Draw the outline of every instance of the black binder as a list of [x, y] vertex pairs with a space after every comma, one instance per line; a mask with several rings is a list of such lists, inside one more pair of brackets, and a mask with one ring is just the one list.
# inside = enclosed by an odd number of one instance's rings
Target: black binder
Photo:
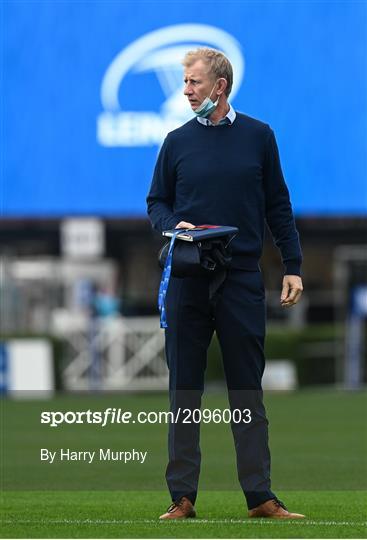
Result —
[[[238, 228], [230, 226], [206, 225], [199, 225], [192, 229], [182, 229], [180, 233], [175, 237], [178, 239], [190, 242], [197, 242], [202, 240], [219, 238], [225, 236], [234, 237], [238, 232]], [[162, 235], [168, 237], [172, 237], [179, 229], [173, 229], [171, 230], [163, 231]]]

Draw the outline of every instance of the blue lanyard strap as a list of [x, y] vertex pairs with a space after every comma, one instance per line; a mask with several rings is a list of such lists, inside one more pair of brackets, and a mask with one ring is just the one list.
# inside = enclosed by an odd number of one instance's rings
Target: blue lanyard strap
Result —
[[172, 264], [172, 258], [174, 245], [177, 234], [184, 232], [182, 229], [178, 229], [177, 232], [173, 233], [171, 239], [169, 248], [163, 271], [159, 289], [158, 300], [158, 308], [160, 312], [160, 328], [168, 328], [166, 315], [165, 300], [171, 274]]

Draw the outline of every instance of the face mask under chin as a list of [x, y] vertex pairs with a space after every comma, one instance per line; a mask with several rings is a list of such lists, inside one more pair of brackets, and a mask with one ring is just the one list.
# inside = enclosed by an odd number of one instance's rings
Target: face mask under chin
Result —
[[216, 109], [219, 101], [219, 95], [216, 101], [214, 102], [210, 99], [210, 95], [211, 95], [217, 83], [217, 81], [216, 81], [208, 97], [206, 97], [200, 105], [194, 111], [194, 112], [197, 116], [206, 118], [212, 114]]

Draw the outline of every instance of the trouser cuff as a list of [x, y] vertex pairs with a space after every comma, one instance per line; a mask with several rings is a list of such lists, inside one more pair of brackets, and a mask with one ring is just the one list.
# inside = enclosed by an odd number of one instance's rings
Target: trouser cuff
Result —
[[190, 500], [190, 502], [194, 505], [196, 500], [197, 494], [196, 492], [192, 492], [188, 493], [183, 491], [179, 492], [180, 491], [175, 491], [171, 492], [171, 497], [173, 502], [180, 500], [183, 497], [185, 497]]
[[275, 494], [272, 491], [269, 490], [265, 491], [258, 491], [244, 492], [247, 504], [249, 510], [251, 510], [262, 504], [268, 500], [276, 498]]

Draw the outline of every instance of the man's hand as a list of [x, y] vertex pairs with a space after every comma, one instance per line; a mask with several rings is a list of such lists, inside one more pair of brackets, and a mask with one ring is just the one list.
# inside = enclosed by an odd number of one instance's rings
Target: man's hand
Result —
[[302, 280], [299, 276], [295, 275], [285, 275], [283, 279], [283, 283], [281, 297], [280, 302], [283, 307], [289, 307], [296, 304], [300, 298], [303, 290]]
[[175, 228], [178, 229], [190, 229], [195, 228], [195, 225], [192, 224], [187, 222], [182, 221], [178, 223]]

